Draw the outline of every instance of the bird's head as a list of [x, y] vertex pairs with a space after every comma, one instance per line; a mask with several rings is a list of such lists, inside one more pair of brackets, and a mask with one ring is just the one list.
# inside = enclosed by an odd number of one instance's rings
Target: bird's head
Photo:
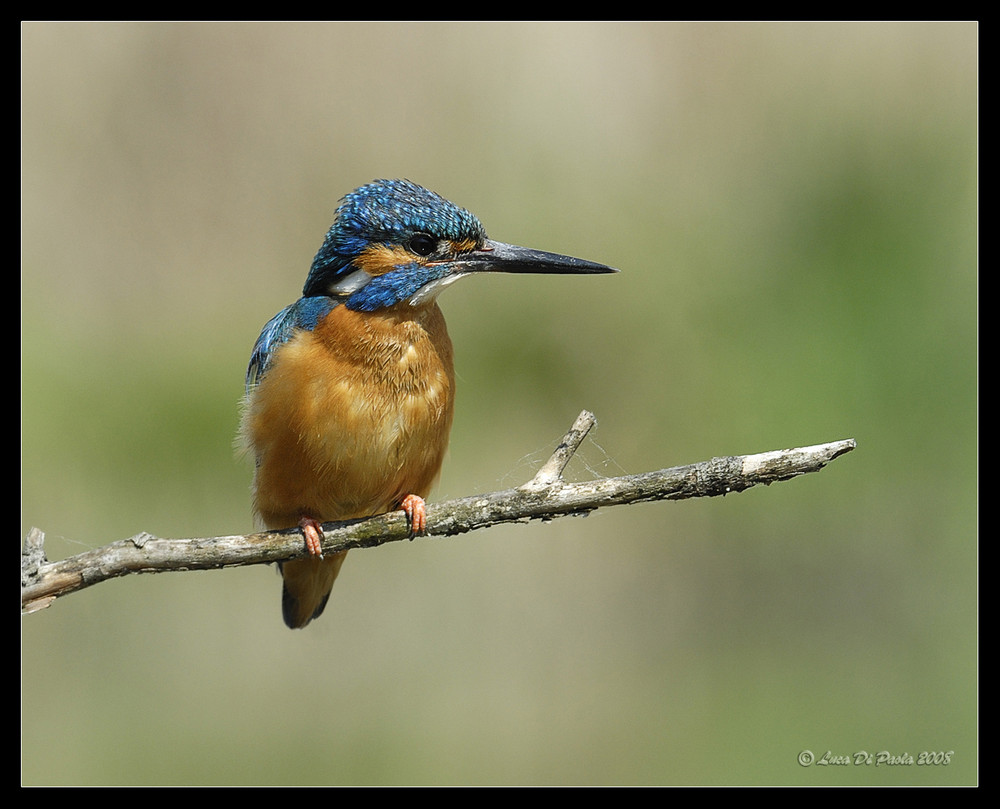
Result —
[[478, 217], [432, 192], [407, 180], [377, 180], [350, 193], [340, 204], [334, 222], [314, 260], [303, 291], [304, 297], [325, 296], [342, 299], [351, 310], [373, 311], [405, 301], [417, 305], [434, 299], [444, 286], [465, 275], [480, 272], [583, 274], [616, 272], [613, 268], [583, 260], [489, 240]]

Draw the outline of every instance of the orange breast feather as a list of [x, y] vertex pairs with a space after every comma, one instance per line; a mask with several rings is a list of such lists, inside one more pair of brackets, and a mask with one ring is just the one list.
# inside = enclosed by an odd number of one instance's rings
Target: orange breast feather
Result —
[[252, 394], [244, 415], [243, 433], [257, 460], [254, 488], [255, 510], [266, 528], [294, 527], [305, 514], [321, 522], [362, 517], [394, 510], [408, 493], [426, 497], [440, 470], [447, 445], [453, 414], [454, 392], [453, 352], [441, 311], [434, 302], [416, 308], [405, 302], [373, 313], [356, 313], [340, 304], [312, 331], [302, 331], [280, 347], [268, 371]]

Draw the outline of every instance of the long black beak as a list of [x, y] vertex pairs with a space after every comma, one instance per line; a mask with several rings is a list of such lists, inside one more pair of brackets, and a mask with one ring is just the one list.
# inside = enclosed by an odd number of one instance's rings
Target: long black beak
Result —
[[615, 268], [577, 258], [494, 241], [488, 239], [482, 248], [462, 255], [449, 263], [455, 272], [462, 274], [477, 272], [576, 274], [594, 274], [619, 272]]

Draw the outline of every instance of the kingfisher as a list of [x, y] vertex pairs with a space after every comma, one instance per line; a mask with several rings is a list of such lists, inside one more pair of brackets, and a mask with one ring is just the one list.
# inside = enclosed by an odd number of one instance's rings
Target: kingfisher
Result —
[[323, 555], [321, 523], [373, 516], [396, 510], [405, 512], [411, 536], [426, 532], [426, 498], [442, 467], [453, 417], [455, 386], [453, 350], [437, 297], [444, 288], [460, 278], [481, 272], [587, 274], [617, 272], [602, 264], [490, 240], [477, 216], [411, 181], [378, 179], [353, 191], [340, 201], [334, 221], [313, 261], [300, 298], [267, 321], [255, 343], [248, 367], [240, 432], [243, 445], [255, 460], [252, 494], [255, 519], [266, 529], [300, 528], [306, 545], [304, 557], [281, 563], [283, 619], [289, 628], [303, 628], [323, 612], [347, 551]]

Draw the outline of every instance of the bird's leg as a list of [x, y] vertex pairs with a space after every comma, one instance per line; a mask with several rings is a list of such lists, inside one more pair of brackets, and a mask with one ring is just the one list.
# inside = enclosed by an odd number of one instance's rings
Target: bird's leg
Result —
[[400, 502], [400, 507], [406, 515], [410, 528], [410, 537], [424, 534], [426, 531], [426, 510], [425, 501], [420, 497], [413, 494], [409, 494]]
[[321, 523], [312, 518], [304, 515], [300, 520], [298, 525], [302, 532], [305, 539], [306, 545], [309, 555], [314, 557], [323, 558], [321, 543], [322, 542], [323, 534]]

